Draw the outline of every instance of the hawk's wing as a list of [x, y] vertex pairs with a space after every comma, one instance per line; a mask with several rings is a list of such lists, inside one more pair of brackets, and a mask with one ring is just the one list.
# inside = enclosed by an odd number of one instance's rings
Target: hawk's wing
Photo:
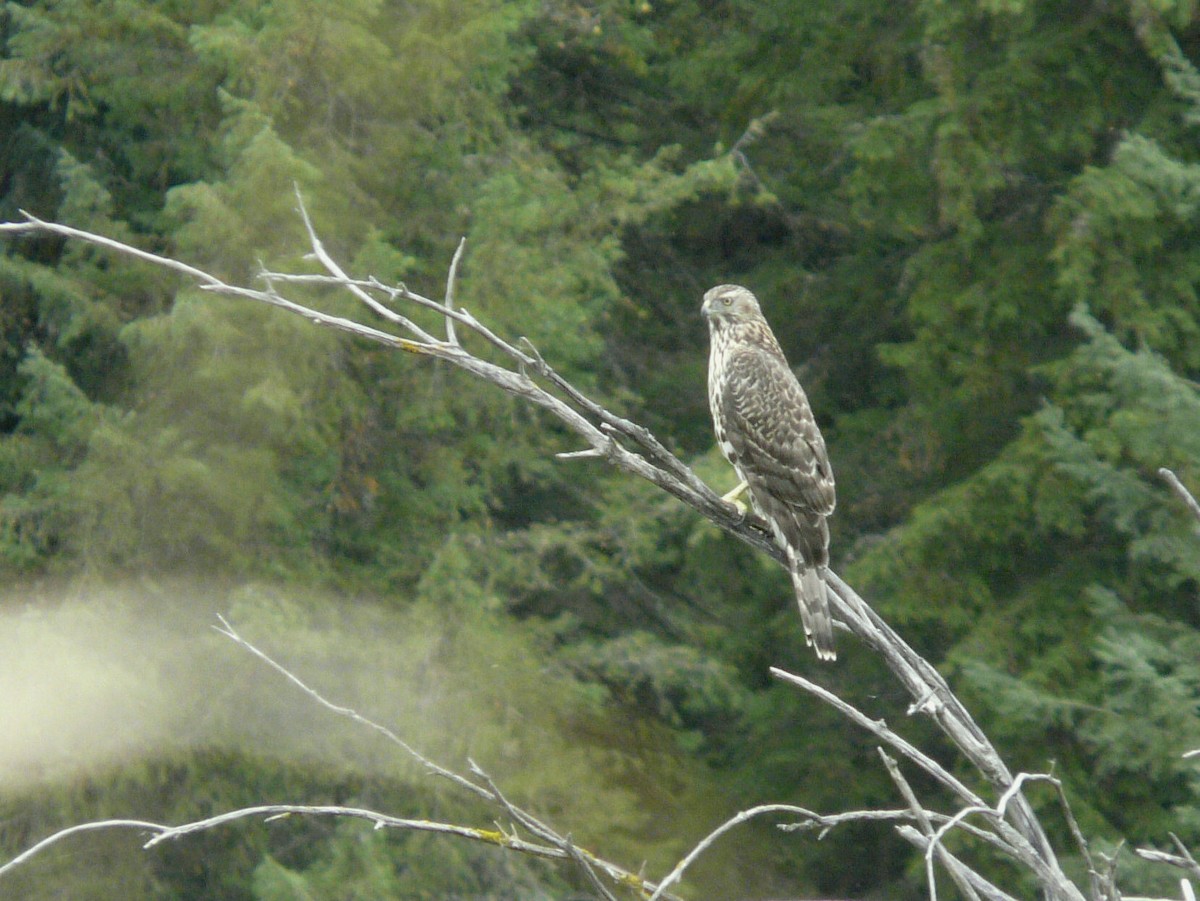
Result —
[[738, 466], [751, 486], [802, 513], [830, 515], [835, 508], [835, 484], [825, 445], [802, 388], [782, 357], [763, 348], [749, 344], [735, 349], [727, 358], [721, 402], [721, 414], [727, 439], [737, 456]]

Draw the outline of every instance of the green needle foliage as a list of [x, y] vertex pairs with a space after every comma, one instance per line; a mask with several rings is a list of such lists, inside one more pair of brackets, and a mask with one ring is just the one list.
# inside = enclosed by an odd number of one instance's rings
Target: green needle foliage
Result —
[[[456, 299], [505, 338], [527, 337], [556, 369], [615, 411], [648, 424], [723, 493], [733, 478], [713, 449], [704, 390], [703, 290], [731, 280], [754, 288], [813, 400], [839, 476], [834, 563], [901, 633], [945, 670], [1016, 770], [1056, 770], [1096, 848], [1162, 842], [1170, 830], [1200, 848], [1200, 784], [1186, 751], [1200, 747], [1200, 529], [1155, 473], [1163, 465], [1200, 490], [1200, 151], [1200, 18], [1191, 0], [920, 2], [749, 0], [203, 2], [28, 0], [0, 11], [0, 218], [28, 209], [252, 284], [262, 270], [316, 272], [293, 192], [298, 188], [327, 248], [349, 272], [441, 296], [453, 252], [467, 238]], [[225, 610], [290, 651], [295, 669], [329, 675], [329, 694], [411, 727], [454, 765], [471, 753], [521, 802], [598, 851], [655, 877], [723, 819], [758, 802], [790, 802], [827, 812], [898, 803], [869, 741], [814, 702], [770, 682], [766, 667], [809, 668], [784, 574], [655, 491], [586, 460], [555, 460], [578, 443], [543, 415], [447, 368], [333, 335], [280, 311], [213, 297], [173, 276], [69, 241], [9, 240], [0, 256], [0, 570], [12, 587], [14, 693], [47, 684], [27, 709], [65, 711], [52, 728], [6, 726], [21, 779], [0, 785], [0, 848], [8, 857], [50, 830], [94, 815], [186, 819], [258, 801], [361, 801], [392, 813], [490, 824], [491, 817], [315, 718], [305, 702], [275, 707], [282, 685], [253, 689], [254, 713], [235, 703], [257, 676], [247, 660], [213, 673], [211, 650], [171, 653]], [[50, 857], [16, 891], [112, 898], [114, 884], [153, 898], [565, 898], [585, 888], [578, 874], [429, 836], [379, 835], [355, 823], [293, 823], [207, 834], [146, 855], [119, 837], [96, 838], [84, 868]], [[836, 830], [819, 843], [762, 824], [727, 835], [680, 890], [690, 897], [922, 897], [923, 869], [887, 827]], [[821, 681], [917, 741], [932, 740], [869, 654], [849, 645]], [[313, 287], [289, 289], [298, 301], [380, 325], [350, 299]], [[109, 689], [71, 706], [79, 691], [35, 670], [43, 658]], [[152, 724], [129, 743], [77, 740], [134, 721], [124, 697]], [[1167, 878], [1121, 855], [1126, 888], [1151, 893]], [[1058, 847], [1073, 852], [1053, 798], [1032, 788]], [[138, 659], [159, 677], [148, 695], [126, 661]]]

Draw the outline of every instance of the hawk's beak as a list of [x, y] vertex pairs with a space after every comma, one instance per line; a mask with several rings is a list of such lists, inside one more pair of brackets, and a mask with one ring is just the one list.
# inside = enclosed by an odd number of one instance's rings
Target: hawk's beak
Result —
[[712, 309], [711, 304], [711, 299], [706, 298], [702, 304], [701, 311], [702, 316], [706, 319], [710, 318]]

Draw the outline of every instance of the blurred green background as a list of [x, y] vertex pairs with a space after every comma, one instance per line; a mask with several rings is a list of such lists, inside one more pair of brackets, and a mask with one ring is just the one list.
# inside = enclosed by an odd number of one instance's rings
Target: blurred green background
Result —
[[[1162, 465], [1200, 486], [1200, 71], [1200, 11], [1186, 0], [907, 0], [763, 0], [88, 2], [8, 2], [0, 13], [0, 220], [29, 212], [136, 244], [247, 284], [262, 265], [314, 272], [292, 190], [298, 184], [328, 249], [350, 271], [439, 296], [459, 237], [468, 238], [458, 300], [504, 337], [527, 336], [554, 367], [616, 412], [647, 424], [720, 492], [733, 478], [713, 447], [704, 391], [707, 339], [697, 310], [704, 289], [730, 280], [752, 287], [810, 394], [838, 473], [834, 567], [948, 676], [1016, 771], [1055, 769], [1096, 849], [1200, 838], [1200, 781], [1181, 753], [1200, 746], [1200, 534], [1154, 473]], [[447, 367], [325, 332], [280, 311], [207, 295], [172, 274], [44, 235], [5, 242], [0, 271], [0, 854], [6, 859], [63, 825], [110, 816], [182, 822], [248, 803], [339, 803], [491, 827], [494, 816], [419, 770], [375, 736], [320, 709], [210, 628], [218, 612], [333, 700], [381, 721], [451, 768], [475, 759], [513, 798], [596, 852], [657, 877], [725, 817], [760, 802], [787, 802], [826, 812], [899, 803], [869, 740], [815, 701], [769, 681], [769, 664], [806, 672], [960, 768], [868, 651], [843, 638], [837, 665], [820, 667], [805, 650], [785, 574], [654, 489], [588, 460], [554, 460], [580, 443], [549, 417]], [[95, 899], [569, 899], [587, 890], [578, 873], [453, 840], [295, 819], [231, 826], [145, 851], [131, 832], [74, 836], [3, 879], [3, 897]], [[888, 827], [783, 835], [765, 821], [735, 830], [690, 872], [681, 892], [696, 899], [923, 898], [923, 866]], [[1148, 870], [1124, 850], [1118, 872], [1130, 891], [1178, 890], [1173, 873]], [[1029, 789], [1070, 869], [1083, 875], [1051, 794]], [[295, 299], [373, 323], [351, 299], [313, 288]], [[1020, 897], [1031, 893], [1002, 861], [981, 864]]]

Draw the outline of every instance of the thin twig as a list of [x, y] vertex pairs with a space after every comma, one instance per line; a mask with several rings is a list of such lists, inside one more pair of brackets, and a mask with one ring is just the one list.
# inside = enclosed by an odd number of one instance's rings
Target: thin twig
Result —
[[915, 816], [910, 809], [873, 809], [843, 812], [835, 814], [821, 814], [801, 808], [796, 808], [794, 812], [805, 819], [795, 822], [778, 824], [777, 828], [783, 832], [797, 832], [818, 830], [818, 840], [822, 839], [833, 829], [846, 823], [862, 822], [866, 821], [889, 822], [912, 820]]
[[61, 830], [39, 841], [15, 857], [0, 866], [0, 878], [56, 843], [75, 834], [93, 831], [124, 828], [147, 830], [154, 830], [162, 828], [159, 824], [145, 821], [129, 819], [112, 819], [78, 824]]
[[1080, 827], [1060, 779], [1052, 777], [1045, 778], [1054, 788], [1070, 832], [1086, 864], [1088, 871], [1089, 883], [1094, 901], [1119, 901], [1119, 897], [1114, 886], [1110, 881], [1106, 884], [1104, 878], [1097, 868], [1091, 853], [1089, 844]]
[[809, 811], [795, 806], [779, 804], [768, 804], [759, 806], [740, 812], [719, 826], [700, 841], [675, 867], [660, 883], [658, 888], [647, 901], [657, 901], [662, 897], [664, 891], [679, 880], [686, 869], [720, 837], [742, 823], [759, 816], [775, 813], [787, 813], [799, 815], [810, 815]]
[[605, 901], [617, 901], [617, 899], [600, 880], [589, 856], [575, 845], [569, 832], [565, 838], [565, 850], [570, 858], [576, 863], [594, 889], [598, 892]]
[[985, 806], [981, 798], [937, 762], [890, 729], [883, 720], [872, 719], [855, 707], [821, 686], [803, 677], [775, 667], [770, 667], [769, 672], [775, 678], [801, 688], [833, 707], [845, 716], [889, 745], [911, 760], [968, 804], [976, 806]]
[[1189, 851], [1175, 835], [1171, 833], [1171, 837], [1176, 848], [1181, 853], [1175, 854], [1154, 849], [1140, 848], [1134, 849], [1134, 853], [1143, 859], [1155, 862], [1167, 864], [1187, 871], [1195, 877], [1200, 878], [1200, 866]]
[[1200, 520], [1200, 504], [1173, 471], [1164, 467], [1158, 470], [1158, 474], [1184, 502], [1194, 517]]
[[[946, 848], [937, 846], [934, 841], [935, 831], [932, 826], [930, 813], [921, 805], [915, 793], [900, 769], [895, 759], [889, 756], [882, 748], [877, 748], [878, 752], [891, 778], [897, 786], [919, 825], [921, 834], [924, 838], [926, 852], [938, 847], [938, 857], [955, 883], [970, 901], [982, 901], [964, 873], [965, 868]], [[937, 901], [937, 884], [932, 862], [932, 853], [926, 853], [926, 877], [930, 895], [930, 901]]]
[[1177, 850], [1184, 859], [1188, 861], [1189, 867], [1193, 873], [1193, 875], [1200, 876], [1200, 866], [1190, 851], [1174, 831], [1168, 834]]
[[[877, 750], [890, 776], [908, 805], [912, 816], [916, 819], [927, 842], [927, 846], [931, 845], [931, 838], [934, 832], [930, 819], [895, 760], [880, 747]], [[926, 878], [931, 901], [937, 901], [936, 876], [926, 861]]]
[[930, 884], [932, 901], [936, 901], [933, 878], [933, 865], [935, 853], [940, 849], [944, 837], [955, 827], [961, 826], [966, 817], [975, 814], [981, 814], [990, 818], [994, 821], [1003, 821], [1007, 808], [1020, 791], [1024, 783], [1030, 781], [1056, 781], [1051, 775], [1020, 773], [1009, 788], [1004, 792], [994, 809], [986, 806], [971, 805], [960, 810], [938, 828], [931, 836], [925, 852], [925, 858], [927, 874]]
[[484, 781], [491, 796], [509, 815], [514, 821], [527, 829], [531, 834], [544, 841], [557, 842], [562, 840], [550, 827], [510, 802], [498, 787], [492, 778], [473, 760], [468, 757], [468, 764], [472, 773]]
[[[625, 869], [580, 849], [568, 852], [569, 839], [560, 835], [542, 821], [510, 802], [485, 772], [473, 762], [468, 761], [473, 773], [485, 782], [482, 786], [433, 761], [418, 751], [386, 727], [360, 714], [351, 708], [331, 702], [289, 670], [240, 635], [224, 617], [218, 616], [221, 626], [213, 628], [257, 657], [323, 707], [370, 729], [383, 736], [434, 774], [447, 779], [459, 787], [500, 807], [516, 822], [528, 829], [535, 837], [555, 849], [555, 857], [576, 860], [585, 855], [588, 865], [603, 872], [617, 884], [643, 884], [638, 877]], [[493, 842], [521, 852], [528, 843], [499, 832], [505, 840]], [[644, 883], [646, 890], [654, 888], [652, 883]]]
[[349, 719], [383, 736], [435, 775], [445, 778], [462, 788], [490, 802], [498, 801], [489, 790], [436, 763], [419, 752], [390, 729], [360, 714], [351, 708], [333, 703], [281, 664], [241, 636], [223, 616], [217, 615], [220, 626], [213, 629], [231, 640], [265, 663], [314, 701], [332, 712]]
[[[1104, 880], [1105, 884], [1115, 886], [1116, 878], [1116, 873], [1120, 854], [1125, 845], [1125, 840], [1121, 839], [1115, 847], [1111, 856], [1104, 859], [1107, 865]], [[1120, 899], [1119, 892], [1116, 897]], [[1102, 853], [1101, 858], [1105, 857]]]
[[570, 856], [562, 849], [529, 842], [500, 832], [425, 820], [399, 818], [367, 809], [337, 806], [280, 804], [255, 806], [228, 811], [214, 816], [177, 825], [171, 825], [139, 820], [115, 819], [86, 823], [65, 828], [43, 839], [0, 867], [0, 877], [54, 844], [77, 833], [100, 830], [128, 828], [150, 833], [151, 837], [142, 845], [146, 850], [162, 843], [245, 819], [260, 818], [275, 820], [287, 815], [322, 816], [363, 819], [373, 823], [376, 828], [390, 828], [446, 834], [502, 847], [534, 856], [550, 859], [566, 859]]
[[314, 227], [304, 202], [298, 183], [294, 187], [297, 204], [297, 210], [308, 234], [314, 257], [333, 275], [343, 281], [351, 292], [376, 313], [400, 325], [426, 344], [436, 344], [437, 340], [421, 329], [412, 321], [375, 300], [368, 292], [358, 288], [326, 250]]
[[[466, 240], [465, 236], [460, 239], [451, 261], [447, 278], [444, 307], [447, 314], [453, 314], [455, 310], [454, 297], [458, 268], [466, 246]], [[455, 319], [453, 315], [446, 315], [446, 330], [448, 343], [457, 345], [458, 341], [455, 332]]]

